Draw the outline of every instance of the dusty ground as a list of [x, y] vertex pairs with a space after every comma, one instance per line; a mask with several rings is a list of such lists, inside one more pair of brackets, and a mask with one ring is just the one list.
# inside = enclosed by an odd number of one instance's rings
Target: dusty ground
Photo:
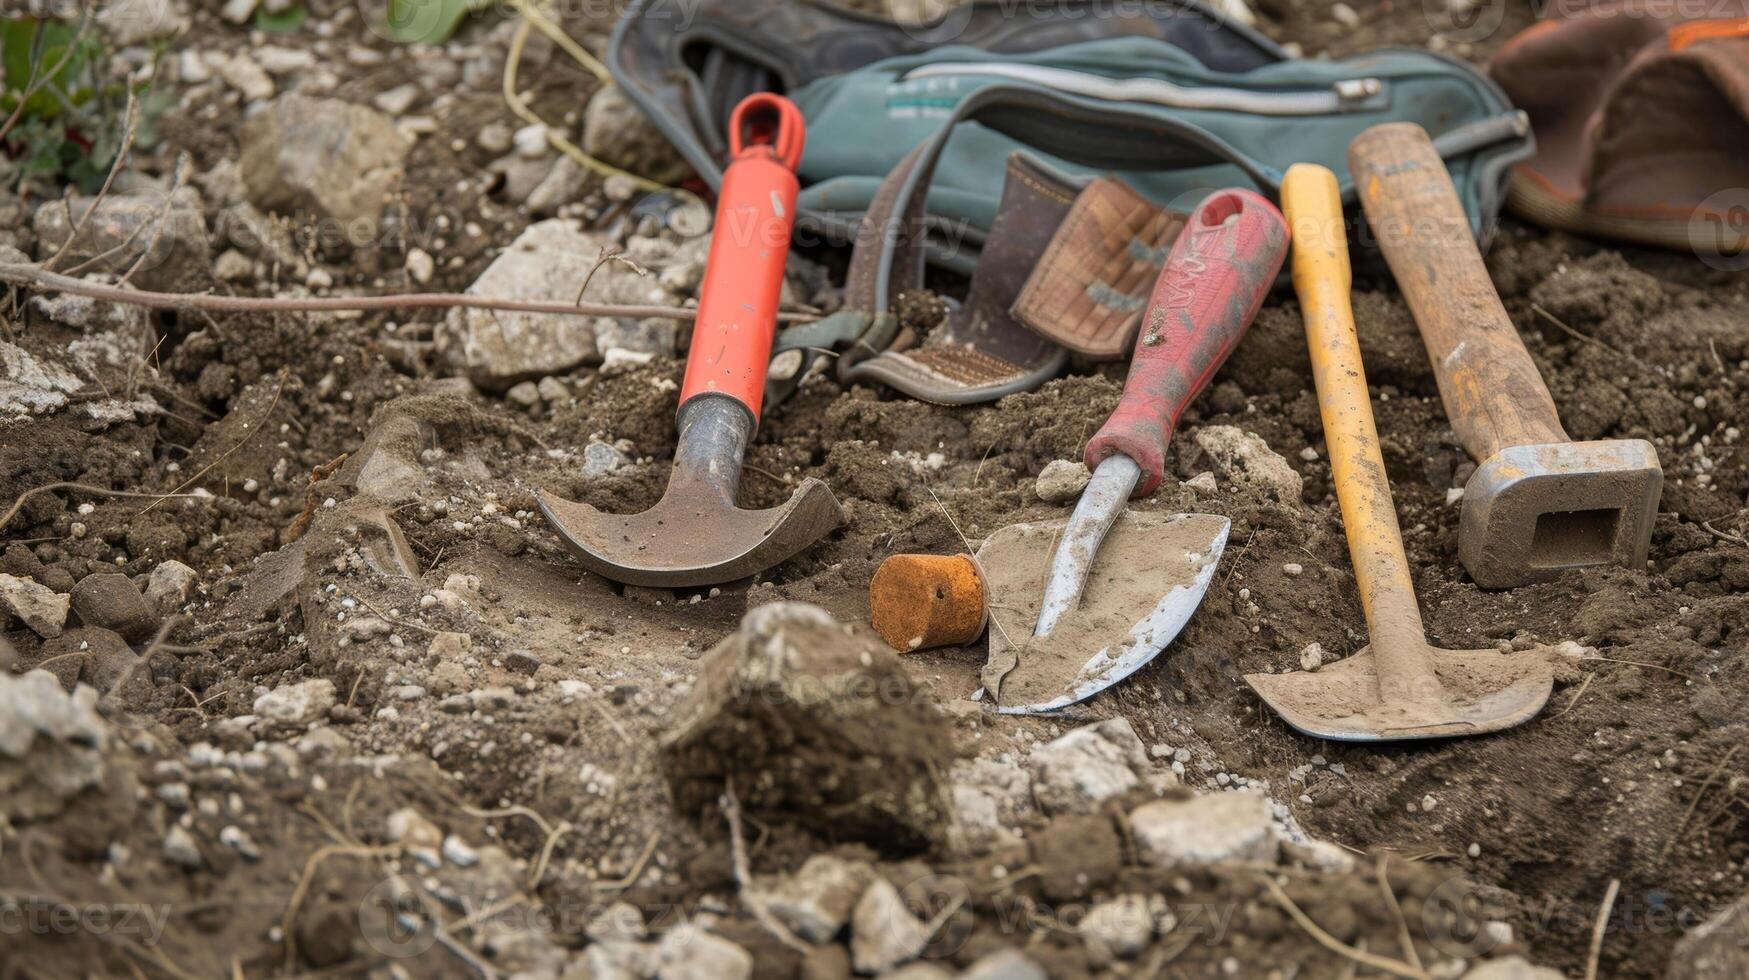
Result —
[[[0, 426], [0, 504], [60, 481], [137, 494], [204, 491], [204, 497], [112, 497], [68, 487], [29, 495], [5, 527], [3, 569], [63, 592], [100, 571], [146, 576], [168, 558], [190, 565], [199, 583], [143, 666], [120, 679], [94, 633], [49, 639], [11, 622], [11, 666], [102, 686], [110, 733], [99, 786], [51, 803], [0, 802], [0, 882], [11, 899], [169, 909], [151, 944], [118, 929], [13, 931], [0, 938], [18, 975], [345, 975], [398, 968], [420, 976], [560, 967], [584, 945], [584, 924], [612, 900], [632, 901], [658, 931], [695, 918], [755, 953], [761, 975], [794, 976], [800, 959], [737, 908], [730, 840], [715, 806], [674, 807], [656, 743], [697, 681], [698, 660], [755, 605], [778, 597], [816, 603], [847, 623], [867, 623], [866, 583], [893, 551], [960, 551], [1010, 522], [1065, 516], [1032, 491], [1045, 462], [1076, 457], [1121, 390], [1109, 376], [1072, 376], [990, 406], [947, 410], [816, 379], [765, 419], [743, 493], [747, 506], [774, 506], [803, 475], [827, 480], [850, 516], [846, 528], [754, 583], [688, 594], [618, 588], [579, 570], [537, 513], [536, 488], [623, 511], [653, 504], [667, 476], [679, 361], [564, 375], [568, 395], [525, 409], [397, 345], [427, 338], [442, 314], [158, 316], [125, 321], [125, 356], [97, 360], [70, 409]], [[1510, 592], [1481, 592], [1456, 562], [1457, 509], [1445, 495], [1464, 475], [1412, 319], [1387, 279], [1362, 269], [1354, 298], [1384, 449], [1432, 643], [1457, 649], [1573, 640], [1598, 652], [1564, 671], [1548, 710], [1523, 728], [1488, 738], [1384, 749], [1314, 742], [1285, 729], [1240, 682], [1242, 673], [1296, 668], [1308, 643], [1343, 656], [1365, 642], [1294, 298], [1281, 291], [1183, 424], [1164, 487], [1140, 509], [1218, 512], [1233, 519], [1231, 543], [1202, 608], [1167, 655], [1108, 695], [1059, 718], [1023, 722], [957, 709], [953, 751], [987, 757], [1019, 752], [1083, 723], [1121, 715], [1199, 791], [1243, 780], [1266, 788], [1308, 834], [1363, 854], [1354, 870], [1283, 869], [1288, 894], [1342, 941], [1397, 956], [1396, 921], [1376, 882], [1379, 858], [1427, 961], [1514, 952], [1577, 976], [1606, 886], [1620, 880], [1601, 975], [1657, 977], [1681, 932], [1746, 890], [1749, 673], [1749, 460], [1741, 436], [1749, 374], [1749, 280], [1677, 255], [1611, 247], [1506, 221], [1488, 265], [1575, 438], [1642, 437], [1657, 443], [1667, 477], [1648, 569], [1593, 571]], [[1023, 853], [975, 856], [847, 842], [819, 824], [762, 821], [750, 830], [753, 872], [781, 875], [822, 849], [875, 861], [921, 915], [960, 899], [932, 949], [958, 968], [1007, 943], [1063, 976], [1107, 968], [1076, 936], [1071, 910], [1120, 891], [1161, 892], [1212, 920], [1113, 970], [1327, 977], [1355, 974], [1286, 916], [1256, 872], [1229, 868], [1167, 874], [1137, 866], [1107, 817], [1032, 818]], [[429, 289], [465, 288], [529, 220], [490, 178], [474, 132], [505, 114], [495, 78], [460, 85], [412, 150], [395, 210], [439, 261]], [[1353, 31], [1315, 4], [1263, 4], [1263, 28], [1316, 54], [1428, 38], [1418, 3], [1366, 11]], [[162, 178], [182, 150], [202, 173], [238, 156], [242, 110], [235, 93], [210, 86], [164, 115], [165, 142], [140, 168]], [[1298, 499], [1281, 500], [1202, 455], [1193, 434], [1215, 424], [1257, 434], [1304, 478]], [[431, 51], [394, 47], [351, 24], [381, 61], [341, 60], [337, 96], [360, 99], [419, 76]], [[576, 120], [593, 81], [544, 47], [523, 66], [523, 84], [547, 118]], [[985, 659], [982, 646], [909, 655], [910, 674], [936, 701], [964, 708]], [[313, 256], [339, 289], [405, 288], [399, 245]], [[405, 873], [441, 899], [451, 932], [413, 957], [383, 910], [407, 901]], [[387, 817], [409, 806], [483, 857], [422, 866]], [[47, 357], [93, 333], [27, 306], [5, 324], [22, 349]], [[262, 694], [316, 679], [332, 682], [334, 707], [281, 721], [259, 716]], [[246, 46], [249, 32], [202, 15], [171, 49]], [[618, 443], [630, 461], [605, 477], [579, 475], [588, 442]], [[75, 407], [135, 393], [154, 408], [101, 423]], [[538, 931], [461, 917], [495, 903], [541, 915]], [[1438, 928], [1448, 907], [1511, 924], [1511, 935]], [[196, 842], [195, 868], [160, 858], [176, 826]], [[300, 287], [273, 274], [221, 288], [258, 295]], [[507, 32], [489, 22], [468, 27], [467, 44], [501, 48]], [[388, 482], [359, 474], [373, 457], [405, 464]], [[1182, 482], [1213, 468], [1215, 493]], [[823, 955], [809, 976], [843, 973]]]

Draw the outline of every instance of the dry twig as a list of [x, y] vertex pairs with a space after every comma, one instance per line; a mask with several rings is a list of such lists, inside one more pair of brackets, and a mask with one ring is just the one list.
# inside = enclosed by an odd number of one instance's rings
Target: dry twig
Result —
[[1608, 921], [1619, 890], [1620, 882], [1616, 879], [1611, 879], [1592, 932], [1588, 954], [1585, 980], [1597, 980], [1602, 945], [1607, 929]]
[[752, 877], [747, 852], [741, 809], [730, 780], [725, 786], [719, 805], [729, 824], [734, 877], [743, 903], [756, 920], [769, 932], [787, 947], [805, 956], [814, 949], [779, 922], [751, 890]]
[[[92, 282], [47, 271], [28, 263], [0, 263], [0, 282], [90, 297], [98, 300], [159, 310], [222, 312], [347, 312], [427, 308], [465, 308], [540, 314], [641, 318], [666, 318], [684, 322], [694, 321], [698, 312], [693, 308], [680, 307], [512, 300], [461, 293], [422, 293], [288, 298], [227, 296], [204, 293], [171, 293], [129, 289]], [[804, 323], [820, 319], [816, 313], [788, 311], [777, 314], [779, 323]]]
[[1429, 980], [1425, 971], [1407, 963], [1361, 950], [1340, 941], [1323, 929], [1298, 906], [1277, 883], [1265, 876], [1259, 877], [1275, 900], [1298, 926], [1320, 945], [1332, 952], [1363, 965], [1408, 980]]

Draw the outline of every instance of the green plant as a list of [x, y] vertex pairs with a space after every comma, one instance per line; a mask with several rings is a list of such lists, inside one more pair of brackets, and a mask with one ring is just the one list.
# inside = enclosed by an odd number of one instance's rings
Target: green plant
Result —
[[491, 0], [389, 0], [384, 28], [388, 39], [403, 43], [439, 43], [448, 39], [454, 32], [463, 18], [471, 11], [485, 7]]
[[[13, 120], [0, 143], [0, 182], [11, 188], [31, 177], [58, 177], [75, 183], [88, 192], [100, 186], [121, 145], [126, 125], [127, 82], [105, 77], [108, 51], [96, 31], [81, 31], [76, 23], [20, 16], [0, 23], [0, 70], [5, 84], [0, 89], [0, 121]], [[151, 100], [151, 106], [142, 101], [137, 143], [149, 143], [148, 122], [162, 109], [161, 100]]]

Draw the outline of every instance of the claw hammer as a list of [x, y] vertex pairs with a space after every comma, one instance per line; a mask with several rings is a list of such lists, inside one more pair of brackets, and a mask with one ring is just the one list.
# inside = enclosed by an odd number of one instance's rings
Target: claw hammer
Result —
[[1422, 335], [1448, 416], [1461, 443], [1479, 465], [1464, 489], [1459, 532], [1459, 558], [1476, 583], [1485, 588], [1509, 588], [1551, 577], [1566, 569], [1614, 563], [1643, 570], [1661, 493], [1662, 473], [1653, 444], [1637, 439], [1572, 442], [1561, 425], [1552, 397], [1495, 290], [1447, 170], [1426, 132], [1413, 123], [1388, 123], [1365, 130], [1350, 144], [1349, 162], [1362, 207]]

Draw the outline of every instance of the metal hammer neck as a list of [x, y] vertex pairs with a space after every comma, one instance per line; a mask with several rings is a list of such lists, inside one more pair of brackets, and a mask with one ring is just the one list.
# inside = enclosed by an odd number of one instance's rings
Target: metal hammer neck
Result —
[[752, 414], [738, 399], [722, 394], [703, 394], [694, 397], [681, 406], [678, 416], [678, 440], [669, 492], [687, 484], [706, 487], [733, 506], [737, 495], [745, 450], [753, 432]]

